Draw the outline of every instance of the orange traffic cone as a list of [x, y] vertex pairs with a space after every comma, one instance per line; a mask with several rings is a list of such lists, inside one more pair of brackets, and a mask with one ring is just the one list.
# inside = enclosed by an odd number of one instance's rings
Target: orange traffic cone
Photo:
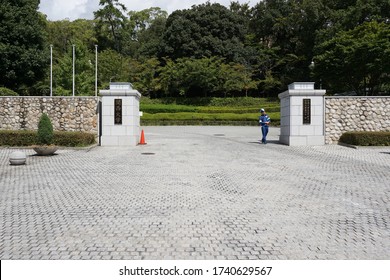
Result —
[[139, 145], [146, 145], [147, 143], [145, 141], [144, 130], [142, 130], [141, 135], [141, 136], [140, 140]]

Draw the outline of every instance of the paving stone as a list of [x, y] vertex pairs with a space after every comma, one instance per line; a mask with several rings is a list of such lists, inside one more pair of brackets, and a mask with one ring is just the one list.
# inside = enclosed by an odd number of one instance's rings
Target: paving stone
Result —
[[238, 259], [390, 259], [390, 171], [390, 148], [364, 148], [356, 150], [340, 146], [290, 147], [277, 144], [279, 129], [271, 127], [268, 145], [257, 142], [261, 133], [258, 127], [144, 127], [148, 145], [133, 147], [98, 147], [91, 149], [60, 149], [57, 155], [50, 157], [36, 157], [31, 149], [22, 149], [28, 156], [26, 166], [10, 166], [8, 160], [13, 149], [0, 147], [0, 259]]

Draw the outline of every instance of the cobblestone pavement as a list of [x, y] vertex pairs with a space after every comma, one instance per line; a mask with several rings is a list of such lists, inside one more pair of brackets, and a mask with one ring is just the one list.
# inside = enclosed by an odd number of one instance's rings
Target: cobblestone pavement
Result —
[[363, 148], [357, 150], [340, 146], [290, 147], [277, 144], [279, 129], [271, 128], [268, 145], [259, 144], [260, 132], [258, 127], [144, 127], [147, 145], [127, 148], [98, 147], [80, 150], [60, 150], [57, 155], [50, 157], [34, 157], [32, 150], [26, 150], [29, 162], [24, 166], [10, 166], [7, 161], [13, 149], [0, 148], [0, 259], [390, 259], [390, 148]]

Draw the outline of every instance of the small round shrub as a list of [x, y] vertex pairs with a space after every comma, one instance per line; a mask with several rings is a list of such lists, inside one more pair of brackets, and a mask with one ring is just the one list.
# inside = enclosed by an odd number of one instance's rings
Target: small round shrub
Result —
[[37, 138], [38, 143], [42, 145], [49, 145], [53, 143], [53, 127], [51, 122], [50, 119], [46, 113], [43, 113], [40, 118], [38, 125], [38, 129]]

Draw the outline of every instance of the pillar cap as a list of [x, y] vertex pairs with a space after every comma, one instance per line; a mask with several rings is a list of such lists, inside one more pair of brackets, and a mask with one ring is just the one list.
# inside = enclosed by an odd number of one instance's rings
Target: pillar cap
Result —
[[301, 89], [308, 90], [314, 90], [314, 86], [315, 82], [295, 82], [288, 85], [288, 87], [289, 90], [303, 90]]
[[107, 90], [100, 90], [99, 93], [100, 96], [134, 96], [140, 98], [141, 96], [141, 94], [136, 90], [115, 89], [114, 89], [111, 89]]
[[285, 98], [291, 96], [323, 96], [326, 94], [326, 90], [316, 90], [314, 87], [315, 82], [295, 82], [289, 85], [288, 86], [288, 90], [284, 92], [279, 94], [278, 96], [280, 99]]

